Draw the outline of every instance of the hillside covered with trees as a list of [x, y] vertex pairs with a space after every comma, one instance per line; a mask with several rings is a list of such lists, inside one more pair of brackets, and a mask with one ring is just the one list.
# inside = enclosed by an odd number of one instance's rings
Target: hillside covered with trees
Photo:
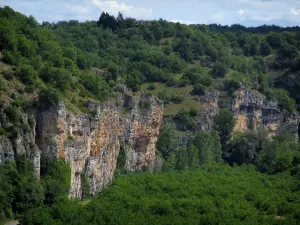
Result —
[[[40, 24], [32, 17], [27, 17], [8, 7], [0, 8], [0, 109], [8, 116], [11, 127], [0, 127], [0, 135], [10, 138], [15, 135], [14, 127], [29, 129], [21, 123], [19, 109], [29, 114], [35, 109], [44, 109], [63, 100], [69, 111], [89, 113], [84, 106], [87, 102], [104, 102], [116, 98], [115, 90], [126, 85], [135, 95], [151, 93], [161, 99], [165, 105], [164, 114], [166, 118], [157, 141], [157, 154], [162, 160], [161, 172], [150, 167], [148, 172], [140, 174], [127, 174], [119, 166], [115, 173], [116, 181], [96, 198], [89, 195], [88, 178], [83, 176], [83, 201], [67, 199], [70, 186], [70, 168], [68, 163], [59, 160], [42, 162], [40, 181], [35, 177], [32, 163], [24, 156], [19, 156], [16, 161], [0, 165], [0, 221], [15, 217], [23, 224], [221, 224], [300, 224], [300, 146], [294, 135], [286, 132], [271, 137], [263, 131], [252, 130], [242, 133], [233, 131], [237, 120], [228, 105], [235, 96], [235, 92], [241, 87], [263, 94], [269, 100], [276, 102], [284, 115], [297, 114], [300, 106], [300, 27], [281, 28], [276, 26], [246, 27], [239, 25], [225, 26], [215, 25], [186, 25], [163, 20], [143, 21], [123, 17], [120, 13], [117, 18], [103, 11], [98, 21], [63, 21], [55, 23], [44, 22]], [[208, 131], [195, 132], [196, 118], [203, 109], [195, 97], [215, 90], [220, 93], [219, 109], [213, 119], [213, 128]], [[181, 144], [183, 135], [188, 137], [186, 143]], [[176, 121], [180, 121], [180, 126], [176, 126]]]

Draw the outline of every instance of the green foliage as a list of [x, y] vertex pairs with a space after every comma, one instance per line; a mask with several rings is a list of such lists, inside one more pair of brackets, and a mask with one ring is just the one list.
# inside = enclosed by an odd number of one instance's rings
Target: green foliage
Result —
[[287, 110], [288, 112], [292, 112], [296, 111], [296, 103], [294, 99], [290, 98], [288, 93], [287, 91], [282, 89], [279, 89], [275, 91], [275, 97], [278, 102], [278, 104], [279, 108], [283, 110]]
[[206, 90], [206, 87], [204, 85], [200, 84], [197, 84], [193, 86], [192, 94], [197, 95], [204, 95]]
[[176, 134], [175, 130], [175, 126], [172, 124], [167, 123], [161, 130], [160, 133], [156, 146], [158, 151], [162, 154], [163, 158], [166, 160], [173, 154], [176, 149], [178, 142], [178, 137]]
[[62, 91], [66, 90], [70, 85], [72, 80], [71, 78], [72, 76], [70, 72], [66, 69], [49, 67], [47, 66], [48, 67], [44, 67], [40, 72], [40, 78], [46, 83], [53, 85], [53, 87], [60, 89]]
[[41, 162], [41, 182], [44, 188], [45, 192], [45, 198], [44, 203], [48, 205], [49, 204], [53, 204], [53, 203], [57, 197], [62, 196], [67, 196], [69, 192], [71, 183], [71, 170], [69, 164], [63, 160], [48, 160], [46, 159]]
[[190, 114], [188, 110], [182, 109], [175, 115], [174, 119], [176, 123], [176, 125], [178, 129], [183, 131], [188, 130], [193, 130], [195, 127], [195, 120]]
[[198, 110], [196, 108], [192, 107], [191, 106], [189, 113], [191, 117], [196, 117], [198, 114]]
[[6, 88], [4, 80], [1, 76], [0, 79], [0, 92], [3, 91], [5, 91]]
[[9, 105], [4, 108], [4, 112], [6, 115], [9, 121], [13, 124], [18, 124], [20, 119], [21, 119], [20, 116], [21, 116], [20, 113], [17, 108], [11, 105]]
[[41, 108], [46, 110], [47, 109], [53, 105], [59, 104], [58, 103], [61, 99], [61, 97], [59, 93], [56, 89], [52, 88], [46, 88], [48, 89], [43, 89], [39, 94], [39, 100], [40, 106]]
[[224, 77], [227, 73], [228, 72], [226, 66], [219, 62], [217, 62], [214, 66], [212, 72], [213, 70], [213, 75], [216, 77]]
[[235, 125], [235, 121], [233, 115], [233, 113], [227, 109], [223, 109], [225, 108], [221, 109], [220, 109], [218, 113], [216, 114], [214, 118], [214, 122], [213, 126], [215, 131], [219, 134], [221, 141], [223, 151], [229, 139]]
[[271, 54], [272, 49], [270, 45], [266, 42], [262, 42], [260, 45], [260, 54], [263, 56], [269, 56], [267, 55]]
[[[283, 224], [296, 225], [298, 221], [299, 203], [296, 199], [300, 191], [292, 191], [290, 187], [294, 181], [288, 173], [273, 175], [262, 174], [256, 171], [254, 167], [232, 167], [225, 165], [221, 166], [203, 166], [195, 171], [185, 171], [154, 174], [144, 173], [122, 176], [114, 180], [112, 185], [97, 197], [83, 204], [77, 201], [60, 199], [50, 207], [41, 206], [25, 214], [24, 224], [108, 224], [198, 224]], [[284, 220], [278, 221], [275, 216], [283, 216]]]
[[259, 151], [260, 151], [261, 146], [261, 141], [259, 135], [254, 132], [249, 132], [241, 134], [236, 134], [232, 139], [227, 147], [227, 151], [225, 155], [225, 157], [229, 163], [233, 164], [234, 162], [238, 165], [242, 165], [243, 163], [250, 164], [248, 163], [253, 163], [257, 160]]
[[188, 150], [188, 163], [189, 169], [194, 170], [198, 168], [199, 168], [199, 161], [200, 163], [198, 150], [194, 145], [190, 145], [190, 146]]
[[22, 65], [20, 66], [19, 66], [16, 72], [16, 74], [21, 80], [23, 82], [26, 84], [34, 84], [36, 81], [38, 77], [38, 74], [32, 66], [28, 65]]
[[198, 150], [199, 165], [218, 163], [222, 162], [222, 153], [220, 140], [219, 135], [213, 132], [201, 131], [195, 138], [193, 142], [194, 145]]
[[265, 140], [262, 145], [262, 149], [259, 155], [258, 167], [264, 172], [273, 173], [278, 173], [288, 171], [292, 171], [299, 166], [300, 162], [298, 159], [300, 158], [299, 145], [295, 140], [295, 136], [285, 133], [283, 133], [271, 140]]
[[0, 181], [1, 179], [0, 188], [0, 220], [8, 218], [13, 218], [13, 214], [19, 215], [25, 213], [32, 208], [40, 206], [42, 202], [44, 197], [43, 193], [43, 189], [35, 176], [33, 167], [31, 162], [24, 156], [18, 155], [16, 162], [7, 162], [6, 165], [0, 165]]
[[109, 95], [109, 91], [110, 89], [106, 82], [99, 76], [94, 75], [90, 74], [84, 74], [81, 78], [81, 82], [84, 87], [94, 95], [96, 99], [101, 100], [105, 100], [108, 95]]

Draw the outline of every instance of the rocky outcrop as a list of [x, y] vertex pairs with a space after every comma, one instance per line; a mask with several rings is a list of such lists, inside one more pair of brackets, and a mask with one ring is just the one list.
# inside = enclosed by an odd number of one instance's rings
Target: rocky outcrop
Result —
[[89, 178], [90, 188], [90, 193], [94, 194], [100, 191], [112, 181], [117, 164], [118, 157], [121, 145], [125, 152], [125, 169], [130, 172], [146, 170], [148, 166], [154, 163], [155, 157], [155, 147], [163, 115], [163, 105], [159, 100], [151, 96], [139, 97], [135, 97], [128, 94], [125, 94], [116, 101], [99, 104], [91, 103], [87, 105], [90, 114], [75, 114], [67, 111], [64, 105], [61, 103], [53, 107], [49, 110], [39, 113], [37, 117], [37, 134], [36, 141], [41, 151], [43, 157], [64, 159], [70, 162], [72, 175], [70, 196], [80, 198], [82, 190], [81, 187], [81, 174], [85, 174]]
[[6, 105], [0, 108], [0, 126], [1, 130], [0, 139], [0, 163], [3, 164], [10, 160], [14, 160], [17, 156], [25, 155], [27, 159], [31, 160], [33, 163], [37, 177], [39, 177], [40, 171], [40, 152], [35, 142], [35, 122], [33, 118], [28, 118], [28, 115], [19, 108]]
[[263, 95], [256, 91], [251, 91], [245, 88], [240, 88], [236, 93], [236, 97], [233, 102], [232, 106], [232, 110], [234, 111], [236, 119], [236, 125], [235, 130], [240, 131], [246, 131], [250, 129], [254, 129], [256, 130], [263, 129], [268, 132], [269, 136], [273, 136], [283, 131], [291, 132], [297, 135], [300, 119], [298, 113], [292, 113], [286, 114], [282, 113], [278, 106], [276, 102], [270, 101]]
[[205, 95], [198, 97], [198, 101], [202, 104], [203, 108], [196, 119], [196, 126], [195, 133], [197, 133], [201, 130], [212, 130], [213, 126], [213, 118], [219, 108], [220, 103], [232, 109], [235, 115], [236, 121], [235, 131], [245, 132], [252, 129], [257, 130], [264, 129], [271, 137], [283, 131], [286, 131], [294, 134], [298, 137], [298, 129], [300, 121], [299, 113], [283, 113], [279, 108], [277, 103], [269, 100], [263, 95], [257, 91], [251, 90], [243, 87], [236, 91], [235, 96], [232, 100], [218, 96], [220, 92], [211, 90], [205, 93]]
[[202, 104], [203, 108], [203, 109], [199, 114], [196, 120], [196, 132], [198, 132], [202, 130], [212, 130], [213, 122], [213, 118], [215, 114], [216, 114], [218, 110], [219, 92], [215, 90], [213, 90], [206, 92], [205, 95], [201, 96], [198, 97], [198, 101]]

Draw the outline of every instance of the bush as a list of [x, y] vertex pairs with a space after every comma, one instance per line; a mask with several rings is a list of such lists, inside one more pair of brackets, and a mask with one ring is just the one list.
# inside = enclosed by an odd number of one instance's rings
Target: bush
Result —
[[176, 122], [177, 128], [180, 130], [184, 130], [182, 131], [189, 130], [193, 130], [195, 127], [195, 122], [194, 118], [192, 118], [189, 112], [190, 111], [184, 110], [186, 109], [182, 109], [175, 115], [174, 119]]
[[165, 90], [163, 91], [158, 93], [158, 98], [162, 100], [163, 100], [164, 104], [168, 104], [170, 100], [170, 98]]
[[175, 103], [175, 104], [179, 104], [185, 99], [181, 96], [174, 96], [174, 94], [171, 98], [171, 101]]
[[40, 91], [39, 96], [39, 105], [42, 110], [46, 110], [53, 105], [57, 105], [61, 99], [60, 93], [55, 89], [51, 88], [47, 88]]
[[0, 91], [4, 91], [6, 88], [4, 80], [1, 76], [0, 78]]
[[191, 106], [189, 113], [191, 117], [196, 117], [198, 114], [198, 110], [196, 108], [192, 107]]
[[38, 74], [37, 72], [32, 66], [28, 65], [22, 65], [17, 68], [16, 74], [21, 80], [23, 82], [27, 84], [34, 84], [36, 83], [38, 78]]
[[193, 86], [192, 94], [197, 95], [204, 95], [206, 90], [206, 87], [204, 85], [200, 84], [197, 84]]
[[281, 110], [286, 110], [291, 113], [292, 112], [296, 111], [297, 108], [295, 100], [289, 97], [289, 95], [287, 91], [282, 89], [279, 89], [275, 91], [275, 96], [278, 102], [278, 105]]
[[227, 80], [225, 83], [226, 91], [227, 89], [229, 94], [230, 93], [231, 95], [235, 92], [241, 87], [240, 82], [236, 81], [238, 80], [230, 79], [232, 80]]
[[5, 107], [4, 112], [6, 115], [9, 121], [14, 124], [18, 124], [20, 121], [21, 117], [19, 112], [17, 108], [11, 105], [9, 105]]
[[155, 84], [149, 84], [147, 90], [155, 90], [156, 88]]
[[214, 66], [212, 71], [214, 76], [219, 77], [224, 77], [227, 73], [228, 72], [226, 66], [219, 62], [217, 62]]

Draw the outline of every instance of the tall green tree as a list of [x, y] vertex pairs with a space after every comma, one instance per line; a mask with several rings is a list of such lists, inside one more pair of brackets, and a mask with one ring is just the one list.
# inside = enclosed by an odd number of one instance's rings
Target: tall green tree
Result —
[[223, 108], [218, 111], [214, 118], [214, 122], [213, 127], [215, 131], [219, 134], [221, 141], [223, 151], [224, 150], [225, 150], [227, 142], [228, 142], [231, 134], [233, 130], [235, 125], [235, 121], [233, 113], [227, 109]]

